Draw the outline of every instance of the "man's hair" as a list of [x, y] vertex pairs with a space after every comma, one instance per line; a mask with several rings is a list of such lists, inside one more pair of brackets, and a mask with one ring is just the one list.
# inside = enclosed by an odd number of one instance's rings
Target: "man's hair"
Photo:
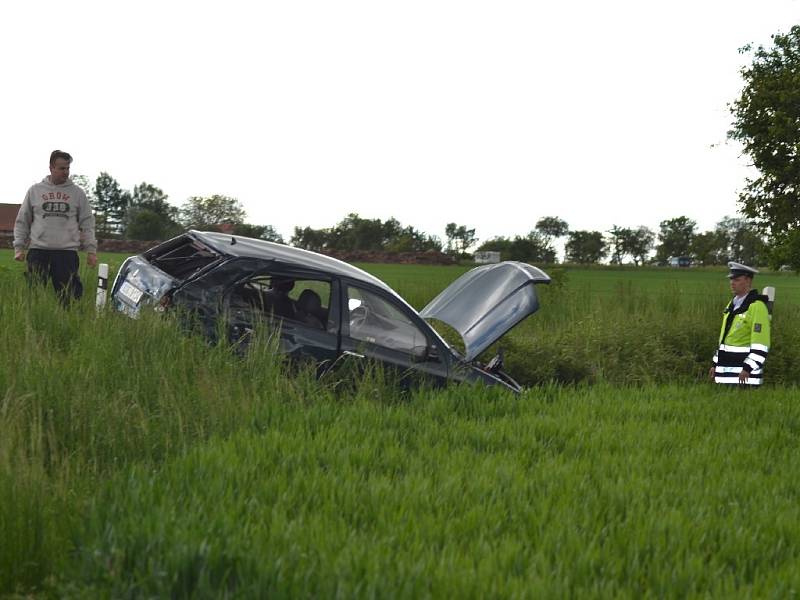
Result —
[[73, 159], [69, 153], [59, 150], [54, 150], [50, 156], [50, 166], [54, 165], [56, 160], [60, 159], [64, 159], [71, 163]]

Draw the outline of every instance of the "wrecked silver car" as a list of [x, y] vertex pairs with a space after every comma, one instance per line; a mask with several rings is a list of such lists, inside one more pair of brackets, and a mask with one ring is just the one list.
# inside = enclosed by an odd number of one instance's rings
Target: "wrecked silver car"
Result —
[[[476, 358], [517, 324], [540, 308], [535, 284], [551, 282], [547, 274], [535, 267], [520, 262], [505, 262], [477, 267], [462, 275], [419, 312], [379, 279], [340, 260], [297, 248], [228, 234], [190, 231], [123, 262], [110, 293], [113, 308], [135, 318], [146, 305], [165, 310], [178, 308], [193, 316], [210, 338], [217, 338], [221, 325], [230, 342], [245, 345], [258, 322], [268, 322], [280, 329], [280, 351], [290, 356], [315, 360], [320, 376], [344, 361], [375, 361], [401, 374], [414, 374], [436, 386], [452, 381], [481, 381], [504, 386], [518, 393], [520, 386], [502, 370], [502, 359], [498, 356], [483, 365]], [[427, 321], [440, 320], [454, 329], [463, 339], [463, 352], [448, 344]]]

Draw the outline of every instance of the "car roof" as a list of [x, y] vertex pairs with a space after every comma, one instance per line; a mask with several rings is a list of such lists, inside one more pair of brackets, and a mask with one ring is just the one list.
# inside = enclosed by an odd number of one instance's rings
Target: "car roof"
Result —
[[352, 265], [331, 257], [307, 250], [267, 241], [229, 234], [191, 230], [188, 234], [221, 254], [238, 257], [245, 257], [272, 260], [290, 265], [294, 265], [341, 277], [345, 277], [358, 281], [374, 285], [397, 295], [389, 286], [376, 277]]

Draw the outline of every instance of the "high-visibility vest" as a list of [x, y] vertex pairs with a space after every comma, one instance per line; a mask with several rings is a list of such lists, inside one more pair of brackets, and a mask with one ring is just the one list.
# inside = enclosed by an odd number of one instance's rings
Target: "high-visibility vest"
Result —
[[749, 372], [748, 385], [760, 385], [763, 380], [764, 365], [769, 351], [771, 316], [769, 312], [766, 297], [759, 295], [757, 290], [751, 290], [738, 309], [734, 309], [732, 300], [726, 308], [723, 315], [718, 348], [714, 355], [715, 373], [715, 382], [722, 384], [739, 384], [739, 375], [743, 369]]

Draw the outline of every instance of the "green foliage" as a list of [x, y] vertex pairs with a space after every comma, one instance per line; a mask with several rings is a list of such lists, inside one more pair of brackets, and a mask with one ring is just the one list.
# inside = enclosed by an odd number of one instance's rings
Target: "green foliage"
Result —
[[124, 225], [123, 221], [127, 210], [131, 202], [131, 196], [129, 192], [122, 189], [117, 180], [107, 173], [103, 172], [97, 177], [93, 193], [97, 232], [99, 236], [120, 235], [124, 232]]
[[642, 226], [635, 229], [629, 228], [625, 228], [614, 225], [608, 233], [610, 234], [609, 248], [612, 264], [622, 264], [627, 256], [638, 266], [646, 263], [653, 246], [655, 235], [649, 228]]
[[213, 195], [208, 197], [201, 197], [195, 196], [188, 199], [180, 208], [179, 217], [180, 223], [186, 229], [209, 230], [216, 230], [221, 226], [228, 225], [235, 226], [244, 223], [245, 211], [239, 199], [222, 195]]
[[283, 237], [277, 232], [273, 226], [269, 225], [255, 225], [247, 223], [243, 223], [235, 226], [232, 232], [237, 235], [284, 244]]
[[569, 238], [565, 246], [565, 261], [576, 264], [590, 264], [600, 262], [608, 253], [608, 247], [601, 231], [570, 231]]
[[624, 239], [630, 233], [630, 229], [620, 227], [614, 224], [608, 232], [609, 236], [608, 248], [611, 256], [610, 261], [611, 265], [618, 265], [623, 264], [625, 255], [624, 246]]
[[544, 237], [537, 231], [531, 231], [527, 236], [516, 236], [512, 239], [501, 237], [490, 239], [479, 246], [478, 251], [500, 251], [502, 260], [512, 260], [540, 264], [551, 264], [556, 262], [556, 254], [554, 249]]
[[788, 266], [797, 273], [800, 272], [800, 230], [793, 230], [788, 232], [783, 236], [781, 244], [775, 248], [771, 255], [771, 260], [774, 267]]
[[299, 227], [295, 226], [293, 235], [290, 240], [290, 244], [297, 247], [316, 252], [324, 251], [330, 235], [330, 230], [326, 229], [316, 230], [310, 227]]
[[667, 264], [669, 257], [689, 256], [692, 242], [696, 232], [696, 222], [684, 216], [674, 218], [665, 220], [660, 223], [660, 231], [658, 235], [659, 244], [656, 248], [656, 261], [660, 264]]
[[127, 213], [126, 217], [125, 238], [132, 240], [144, 240], [159, 241], [168, 239], [181, 233], [182, 229], [178, 224], [160, 214], [145, 208], [130, 208]]
[[[750, 265], [764, 265], [768, 263], [768, 252], [767, 245], [759, 233], [756, 224], [746, 219], [725, 217], [716, 225], [716, 232], [724, 241], [727, 259]], [[724, 260], [719, 264], [725, 264]]]
[[143, 181], [142, 183], [134, 187], [131, 202], [131, 206], [152, 211], [152, 212], [173, 220], [177, 219], [177, 209], [168, 203], [168, 196], [159, 188]]
[[455, 222], [446, 224], [445, 232], [447, 243], [447, 253], [459, 256], [465, 256], [469, 248], [477, 243], [478, 239], [475, 234], [475, 228], [468, 228], [464, 225], [457, 225]]
[[725, 216], [716, 226], [714, 230], [693, 235], [690, 242], [690, 253], [696, 264], [707, 266], [716, 265], [724, 265], [731, 260], [754, 266], [767, 264], [769, 258], [766, 244], [760, 235], [755, 224], [751, 221], [744, 219]]
[[[741, 71], [744, 83], [741, 94], [730, 109], [734, 118], [729, 137], [742, 143], [745, 151], [760, 174], [756, 179], [749, 179], [740, 196], [743, 214], [754, 219], [770, 235], [775, 249], [789, 243], [789, 234], [800, 226], [800, 191], [797, 184], [800, 179], [800, 161], [798, 157], [800, 146], [800, 130], [797, 125], [800, 118], [800, 26], [795, 25], [785, 34], [772, 35], [772, 47], [759, 46], [753, 53], [752, 64]], [[753, 49], [749, 45], [740, 51], [750, 53]], [[800, 263], [791, 265], [800, 270]]]
[[94, 206], [96, 201], [94, 197], [94, 191], [92, 187], [90, 178], [87, 176], [78, 174], [70, 175], [70, 180], [82, 190], [85, 194], [90, 203]]
[[547, 217], [543, 217], [537, 221], [535, 228], [544, 238], [548, 244], [555, 238], [561, 238], [569, 233], [569, 226], [567, 222], [559, 217], [551, 216]]
[[379, 219], [365, 219], [354, 213], [350, 213], [333, 228], [315, 230], [309, 227], [295, 227], [290, 243], [294, 246], [314, 251], [338, 251], [342, 252], [359, 251], [416, 252], [441, 251], [442, 245], [437, 237], [427, 235], [411, 226], [404, 226], [393, 217], [384, 222]]
[[630, 255], [636, 266], [645, 264], [652, 249], [655, 238], [655, 233], [646, 226], [640, 226], [632, 231], [630, 235], [624, 242], [624, 249], [626, 253]]
[[696, 264], [707, 266], [727, 264], [728, 256], [728, 243], [727, 236], [719, 230], [709, 231], [697, 234], [692, 239], [690, 247], [691, 256]]
[[164, 240], [179, 234], [182, 230], [177, 222], [178, 214], [178, 209], [168, 203], [168, 197], [160, 188], [144, 182], [134, 187], [131, 202], [124, 217], [124, 234], [127, 239], [138, 240]]
[[331, 234], [330, 248], [340, 250], [359, 250], [376, 251], [382, 249], [385, 238], [384, 225], [380, 219], [363, 219], [353, 212], [347, 216], [332, 229]]

